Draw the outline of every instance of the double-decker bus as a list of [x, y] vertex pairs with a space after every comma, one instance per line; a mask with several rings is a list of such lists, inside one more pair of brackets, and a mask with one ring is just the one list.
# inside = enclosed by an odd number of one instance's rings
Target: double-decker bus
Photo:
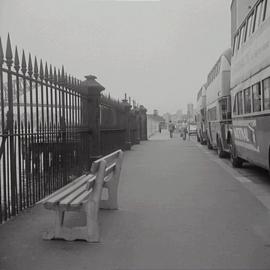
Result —
[[230, 80], [231, 60], [232, 50], [228, 49], [223, 53], [222, 53], [218, 60], [212, 69], [207, 78], [206, 89], [206, 101], [207, 141], [207, 145], [209, 149], [217, 149], [218, 155], [220, 158], [224, 157], [229, 153], [230, 149], [228, 142], [228, 138], [231, 127], [231, 109], [230, 86]]
[[231, 87], [232, 109], [232, 123], [231, 160], [233, 166], [241, 166], [243, 161], [248, 161], [269, 170], [270, 156], [270, 0], [258, 0], [251, 8], [244, 20], [235, 33], [233, 43], [233, 52], [231, 68]]
[[207, 140], [206, 127], [206, 89], [204, 85], [203, 85], [197, 94], [196, 114], [197, 134], [197, 141], [201, 143], [202, 144], [206, 144]]

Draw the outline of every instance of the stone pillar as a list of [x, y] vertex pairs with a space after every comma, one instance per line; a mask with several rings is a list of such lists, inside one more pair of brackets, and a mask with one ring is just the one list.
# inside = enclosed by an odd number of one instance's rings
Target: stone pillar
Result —
[[141, 120], [140, 124], [141, 126], [140, 131], [141, 131], [140, 135], [140, 139], [142, 140], [146, 140], [148, 139], [147, 134], [147, 109], [143, 106], [141, 105], [139, 109], [140, 115], [140, 122]]
[[101, 152], [100, 129], [100, 106], [101, 92], [106, 89], [100, 84], [95, 80], [98, 78], [92, 75], [85, 76], [86, 80], [81, 83], [80, 92], [86, 98], [83, 98], [82, 107], [82, 123], [85, 128], [91, 132], [92, 138], [92, 152], [89, 158], [91, 162], [101, 157]]
[[129, 104], [127, 99], [125, 95], [125, 99], [121, 101], [124, 104], [125, 108], [125, 131], [126, 129], [125, 136], [125, 150], [130, 150], [131, 148], [132, 143], [131, 142], [131, 136], [130, 132], [131, 128], [130, 117], [131, 109], [131, 105]]

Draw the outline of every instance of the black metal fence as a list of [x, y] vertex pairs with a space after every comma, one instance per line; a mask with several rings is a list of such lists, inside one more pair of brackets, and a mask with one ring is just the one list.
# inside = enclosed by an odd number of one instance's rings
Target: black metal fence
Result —
[[0, 83], [1, 93], [0, 100], [1, 104], [0, 123], [0, 222], [6, 220], [19, 211], [32, 205], [51, 192], [66, 184], [71, 176], [79, 173], [90, 165], [83, 161], [85, 156], [89, 155], [91, 138], [83, 132], [87, 127], [82, 126], [81, 117], [81, 103], [84, 98], [77, 90], [81, 82], [65, 73], [64, 68], [60, 70], [39, 61], [35, 58], [33, 63], [30, 53], [27, 62], [24, 51], [20, 59], [16, 47], [14, 57], [9, 37], [8, 38], [5, 55], [0, 41]]
[[108, 96], [108, 97], [101, 95], [101, 117], [100, 121], [101, 125], [100, 135], [101, 147], [101, 155], [105, 155], [109, 153], [118, 149], [125, 149], [126, 131], [126, 123], [125, 119], [127, 116], [124, 104], [121, 102], [113, 99]]
[[91, 161], [96, 156], [103, 155], [120, 148], [125, 149], [127, 142], [131, 140], [130, 136], [136, 131], [136, 120], [130, 104], [125, 100], [121, 102], [99, 95], [95, 103], [87, 93], [87, 84], [67, 74], [63, 67], [58, 69], [36, 58], [32, 59], [31, 54], [26, 58], [24, 50], [19, 58], [17, 46], [13, 52], [9, 36], [8, 36], [5, 55], [0, 38], [0, 170], [0, 223], [4, 222], [22, 210], [33, 205], [38, 201], [69, 182], [77, 176], [90, 169]]

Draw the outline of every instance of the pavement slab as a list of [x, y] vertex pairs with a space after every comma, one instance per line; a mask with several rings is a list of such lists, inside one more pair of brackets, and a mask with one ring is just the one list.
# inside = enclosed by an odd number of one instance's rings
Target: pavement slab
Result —
[[[119, 194], [120, 209], [116, 211], [100, 211], [101, 243], [90, 244], [82, 241], [69, 242], [57, 240], [51, 241], [42, 240], [42, 232], [52, 225], [54, 212], [45, 210], [40, 204], [25, 211], [6, 223], [0, 226], [0, 270], [35, 269], [47, 270], [55, 269], [64, 270], [87, 269], [129, 270], [194, 269], [270, 269], [270, 218], [268, 208], [226, 170], [215, 162], [191, 140], [184, 141], [176, 134], [170, 140], [168, 133], [164, 131], [148, 140], [132, 147], [131, 151], [125, 152], [122, 174], [120, 179]], [[83, 222], [83, 218], [77, 214], [70, 216], [70, 220]]]

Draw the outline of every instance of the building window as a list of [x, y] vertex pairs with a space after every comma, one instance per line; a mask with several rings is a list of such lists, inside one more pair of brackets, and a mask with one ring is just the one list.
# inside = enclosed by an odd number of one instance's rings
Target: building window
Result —
[[244, 109], [245, 109], [244, 111], [247, 115], [247, 113], [251, 113], [251, 92], [249, 87], [248, 89], [244, 90]]
[[242, 115], [243, 113], [243, 99], [242, 92], [241, 90], [238, 94], [237, 92], [237, 106], [238, 104], [237, 108], [238, 107], [237, 111], [238, 115]]
[[261, 110], [261, 90], [260, 83], [258, 83], [252, 86], [253, 100], [253, 111], [256, 112], [260, 112]]
[[263, 81], [263, 94], [264, 100], [263, 102], [264, 106], [264, 110], [270, 110], [270, 78], [268, 78]]

